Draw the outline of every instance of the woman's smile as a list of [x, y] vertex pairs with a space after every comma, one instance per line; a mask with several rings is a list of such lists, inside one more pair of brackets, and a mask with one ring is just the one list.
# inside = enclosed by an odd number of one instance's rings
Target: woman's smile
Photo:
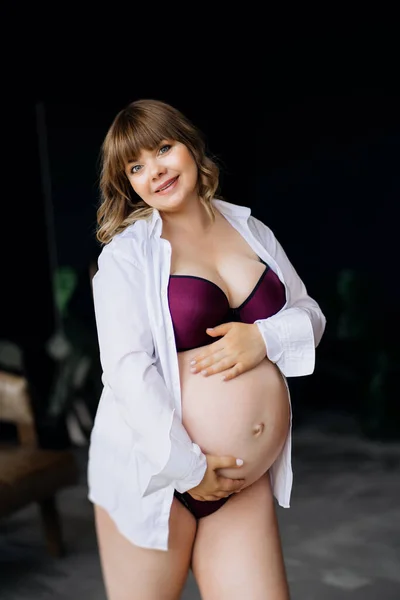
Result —
[[179, 176], [177, 176], [173, 178], [168, 180], [163, 186], [158, 188], [155, 193], [159, 195], [165, 195], [169, 193], [174, 189], [176, 188], [178, 182]]

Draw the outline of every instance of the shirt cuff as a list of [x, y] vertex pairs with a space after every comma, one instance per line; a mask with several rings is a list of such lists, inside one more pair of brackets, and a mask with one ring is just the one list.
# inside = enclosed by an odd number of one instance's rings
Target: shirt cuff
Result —
[[175, 489], [179, 492], [183, 493], [197, 486], [202, 480], [205, 474], [207, 467], [207, 463], [205, 455], [201, 451], [199, 446], [193, 443], [192, 456], [192, 460], [190, 468], [185, 477], [174, 482]]
[[280, 339], [275, 327], [271, 324], [266, 320], [259, 320], [255, 322], [263, 338], [266, 347], [266, 351], [268, 359], [273, 363], [277, 363], [283, 354], [283, 346]]
[[168, 460], [163, 469], [159, 472], [147, 477], [145, 482], [142, 484], [143, 496], [149, 495], [172, 484], [173, 484], [176, 490], [182, 493], [198, 485], [203, 478], [207, 467], [206, 457], [197, 444], [185, 442], [176, 438], [171, 433], [171, 445]]
[[296, 307], [291, 307], [267, 319], [256, 321], [267, 348], [267, 355], [270, 360], [275, 363], [286, 377], [306, 376], [312, 373], [315, 365], [315, 343], [312, 323], [306, 310]]

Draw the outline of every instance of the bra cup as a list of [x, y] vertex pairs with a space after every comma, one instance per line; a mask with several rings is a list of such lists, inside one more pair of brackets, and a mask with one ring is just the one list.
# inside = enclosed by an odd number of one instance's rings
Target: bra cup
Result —
[[246, 302], [238, 312], [240, 322], [252, 324], [259, 319], [264, 319], [272, 316], [278, 312], [284, 306], [286, 299], [285, 287], [273, 271], [269, 269], [255, 293], [251, 295]]
[[229, 303], [224, 293], [217, 287], [202, 280], [178, 277], [170, 279], [168, 290], [168, 300], [174, 331], [177, 350], [181, 351], [203, 346], [212, 343], [218, 339], [207, 335], [206, 329], [230, 321], [230, 311]]
[[285, 288], [275, 273], [267, 266], [264, 272], [248, 297], [238, 308], [231, 308], [227, 297], [221, 288], [212, 282], [200, 277], [193, 276], [175, 275], [170, 276], [168, 290], [168, 299], [170, 312], [174, 330], [177, 352], [196, 348], [213, 343], [219, 339], [207, 335], [206, 329], [228, 322], [235, 321], [252, 324], [259, 319], [267, 318], [277, 313], [286, 303]]

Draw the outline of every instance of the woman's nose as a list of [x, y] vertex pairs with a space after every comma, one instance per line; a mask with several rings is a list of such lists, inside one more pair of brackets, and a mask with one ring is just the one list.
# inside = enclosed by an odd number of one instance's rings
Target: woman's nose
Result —
[[151, 173], [153, 178], [155, 179], [165, 174], [166, 172], [166, 167], [163, 165], [159, 165], [161, 164], [154, 163], [152, 166]]

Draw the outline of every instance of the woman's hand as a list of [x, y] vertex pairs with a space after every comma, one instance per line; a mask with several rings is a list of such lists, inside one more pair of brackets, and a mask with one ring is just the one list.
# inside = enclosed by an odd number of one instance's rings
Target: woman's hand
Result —
[[223, 380], [230, 380], [258, 365], [266, 356], [266, 349], [264, 341], [260, 332], [256, 324], [247, 324], [234, 322], [230, 322], [206, 330], [207, 334], [213, 337], [218, 337], [223, 336], [222, 339], [202, 348], [191, 363], [191, 373], [200, 373], [205, 376], [214, 374], [224, 372]]
[[240, 491], [244, 485], [245, 479], [232, 479], [224, 477], [218, 474], [218, 469], [227, 468], [239, 468], [243, 465], [243, 460], [232, 457], [223, 457], [206, 454], [207, 464], [207, 469], [201, 482], [195, 487], [187, 491], [194, 499], [204, 501], [210, 501], [222, 499]]

